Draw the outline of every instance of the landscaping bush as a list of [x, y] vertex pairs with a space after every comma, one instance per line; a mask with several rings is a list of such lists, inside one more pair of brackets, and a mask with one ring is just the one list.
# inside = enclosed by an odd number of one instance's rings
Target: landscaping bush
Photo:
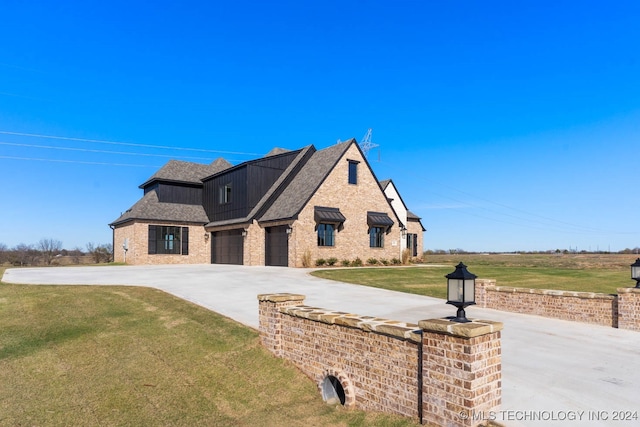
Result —
[[358, 257], [350, 264], [353, 266], [359, 267], [363, 265], [363, 264], [362, 260]]
[[401, 264], [401, 260], [397, 258], [393, 258], [391, 261], [392, 264], [395, 265], [399, 265]]
[[302, 258], [302, 266], [306, 268], [312, 267], [311, 266], [311, 252], [308, 250], [307, 250], [303, 253]]
[[378, 264], [378, 260], [374, 258], [370, 258], [367, 260], [367, 264], [370, 265], [376, 265]]
[[351, 263], [352, 262], [346, 259], [344, 259], [341, 261], [341, 265], [344, 267], [346, 267], [350, 266]]
[[321, 266], [325, 265], [326, 261], [326, 260], [322, 258], [315, 260], [315, 265], [317, 266]]
[[411, 250], [409, 249], [405, 249], [402, 253], [402, 264], [406, 265], [407, 264], [409, 263], [411, 256]]
[[334, 266], [337, 262], [338, 261], [337, 258], [333, 257], [330, 258], [326, 260], [328, 261], [326, 261], [329, 266]]
[[389, 261], [388, 260], [383, 258], [384, 259], [380, 259], [380, 263], [384, 265], [385, 266], [389, 265]]

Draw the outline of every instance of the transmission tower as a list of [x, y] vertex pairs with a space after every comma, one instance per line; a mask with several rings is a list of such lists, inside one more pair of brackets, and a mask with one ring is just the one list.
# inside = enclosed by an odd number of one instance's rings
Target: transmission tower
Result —
[[362, 139], [360, 143], [360, 146], [362, 150], [365, 157], [368, 157], [368, 154], [371, 149], [379, 146], [379, 145], [372, 142], [371, 137], [372, 133], [372, 129], [370, 127]]

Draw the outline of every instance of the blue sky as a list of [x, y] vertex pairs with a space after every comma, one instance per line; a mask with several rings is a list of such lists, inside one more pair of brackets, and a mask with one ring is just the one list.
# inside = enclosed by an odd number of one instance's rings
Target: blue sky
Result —
[[393, 179], [410, 209], [423, 218], [426, 248], [489, 251], [565, 249], [616, 251], [640, 246], [637, 156], [640, 152], [640, 2], [526, 1], [268, 1], [154, 1], [4, 2], [0, 18], [0, 161], [2, 197], [0, 242], [12, 247], [20, 243], [33, 244], [44, 238], [56, 238], [68, 249], [112, 241], [109, 224], [143, 195], [138, 186], [171, 158], [207, 163], [221, 156], [235, 164], [263, 155], [276, 146], [295, 150], [311, 143], [321, 149], [373, 129], [373, 142], [380, 145], [368, 157], [378, 179]]

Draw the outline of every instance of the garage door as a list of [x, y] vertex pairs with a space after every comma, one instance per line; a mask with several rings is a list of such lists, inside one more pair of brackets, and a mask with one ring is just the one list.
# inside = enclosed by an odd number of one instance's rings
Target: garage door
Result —
[[231, 230], [215, 232], [212, 233], [212, 257], [211, 262], [214, 264], [232, 264], [243, 265], [243, 247], [244, 239], [242, 235], [242, 229], [237, 230]]
[[276, 227], [269, 227], [265, 229], [266, 234], [265, 243], [265, 264], [268, 266], [288, 266], [288, 241], [287, 226], [280, 226]]

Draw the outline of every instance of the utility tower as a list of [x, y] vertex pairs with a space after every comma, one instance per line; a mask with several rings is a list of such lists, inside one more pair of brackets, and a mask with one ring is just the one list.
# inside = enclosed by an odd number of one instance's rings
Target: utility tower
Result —
[[362, 139], [360, 143], [360, 146], [366, 158], [367, 156], [368, 158], [368, 154], [371, 149], [379, 146], [379, 145], [372, 142], [371, 137], [372, 133], [372, 129], [370, 127]]

